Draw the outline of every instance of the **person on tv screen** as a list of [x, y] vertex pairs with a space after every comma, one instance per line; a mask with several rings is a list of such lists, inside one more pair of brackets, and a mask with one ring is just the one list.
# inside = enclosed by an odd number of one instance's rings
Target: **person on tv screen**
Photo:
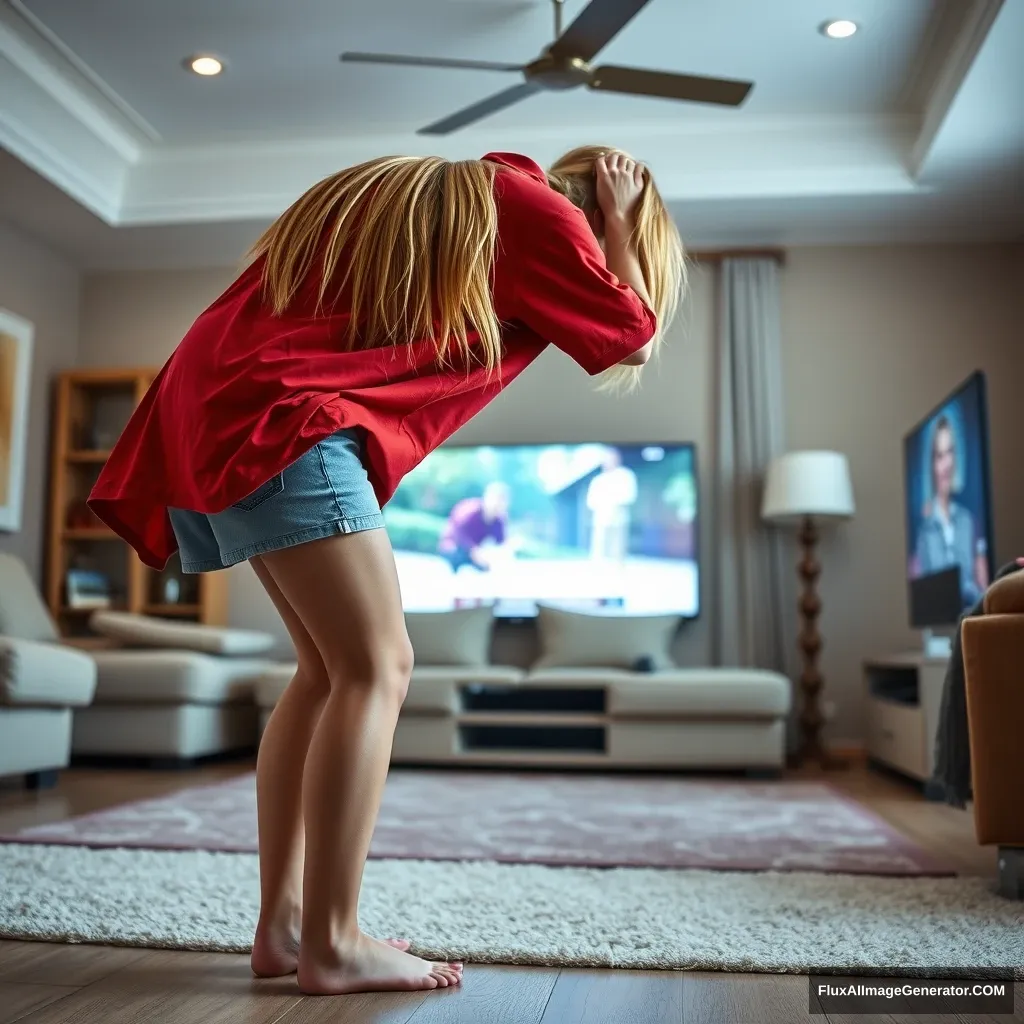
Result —
[[599, 473], [593, 477], [587, 489], [586, 502], [591, 515], [591, 557], [619, 561], [624, 560], [628, 552], [629, 535], [632, 507], [636, 502], [638, 494], [636, 473], [622, 464], [621, 454], [614, 449], [610, 449], [604, 459]]
[[938, 418], [932, 436], [930, 459], [931, 481], [931, 498], [925, 504], [923, 518], [917, 538], [915, 557], [917, 573], [925, 576], [955, 567], [959, 568], [963, 602], [965, 606], [974, 605], [989, 583], [985, 538], [979, 535], [974, 515], [954, 498], [954, 484], [957, 473], [958, 455], [953, 427], [948, 417], [944, 414]]
[[506, 547], [508, 538], [508, 517], [511, 494], [507, 483], [493, 482], [485, 488], [481, 497], [466, 498], [456, 503], [449, 515], [439, 543], [439, 553], [447, 559], [455, 573], [464, 566], [469, 566], [482, 571], [489, 570], [498, 553]]

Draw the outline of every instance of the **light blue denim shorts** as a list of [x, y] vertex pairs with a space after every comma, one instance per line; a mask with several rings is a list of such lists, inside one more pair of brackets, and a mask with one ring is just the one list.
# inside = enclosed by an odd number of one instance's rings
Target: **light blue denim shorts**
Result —
[[358, 431], [343, 430], [322, 440], [282, 471], [229, 508], [214, 515], [171, 508], [168, 513], [178, 543], [182, 569], [186, 573], [199, 573], [225, 568], [257, 555], [334, 535], [383, 528], [384, 519], [363, 462], [362, 434]]

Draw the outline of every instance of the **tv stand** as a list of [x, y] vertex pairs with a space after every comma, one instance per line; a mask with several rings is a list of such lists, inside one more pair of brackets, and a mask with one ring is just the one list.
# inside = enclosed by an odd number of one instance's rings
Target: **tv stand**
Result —
[[934, 749], [944, 684], [949, 657], [913, 652], [865, 661], [864, 667], [867, 701], [866, 749], [869, 761], [896, 771], [925, 785], [925, 793], [930, 796], [927, 784], [934, 772]]

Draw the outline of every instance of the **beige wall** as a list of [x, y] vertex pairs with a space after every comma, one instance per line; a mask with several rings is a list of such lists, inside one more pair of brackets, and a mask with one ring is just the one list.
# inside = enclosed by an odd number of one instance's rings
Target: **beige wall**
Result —
[[[1024, 435], [1013, 379], [1021, 380], [1024, 360], [1018, 325], [1021, 253], [993, 247], [799, 249], [792, 252], [781, 280], [788, 447], [834, 447], [850, 455], [858, 508], [856, 519], [827, 535], [822, 546], [823, 656], [829, 699], [835, 703], [834, 737], [858, 737], [862, 726], [859, 663], [864, 656], [909, 647], [916, 639], [906, 624], [900, 442], [904, 432], [960, 379], [979, 366], [990, 376], [997, 557], [1024, 550], [1024, 518], [1014, 514], [1024, 503], [1024, 481], [1010, 454], [1011, 439]], [[640, 394], [616, 401], [594, 393], [590, 382], [568, 359], [550, 351], [459, 435], [467, 442], [570, 440], [695, 440], [707, 470], [714, 298], [712, 274], [697, 270], [684, 322]], [[200, 310], [233, 278], [230, 270], [87, 276], [83, 292], [80, 359], [84, 365], [161, 364]], [[274, 612], [243, 567], [232, 571], [231, 621], [239, 625], [274, 626]], [[710, 652], [707, 618], [686, 626], [676, 653], [685, 664], [706, 664]], [[528, 655], [529, 631], [511, 628], [501, 636], [501, 655], [517, 659]]]
[[78, 272], [67, 262], [37, 241], [0, 221], [0, 306], [35, 324], [22, 529], [16, 533], [0, 532], [0, 551], [16, 555], [25, 560], [34, 578], [41, 583], [47, 498], [51, 394], [51, 380], [58, 370], [74, 367], [77, 356], [78, 342], [80, 281]]
[[849, 455], [857, 505], [856, 519], [828, 533], [821, 554], [823, 664], [829, 696], [839, 704], [835, 733], [853, 737], [861, 734], [859, 663], [863, 657], [920, 645], [919, 637], [907, 627], [902, 459], [902, 436], [971, 371], [981, 368], [988, 375], [996, 560], [1000, 563], [1024, 551], [1024, 475], [1014, 454], [1024, 436], [1024, 413], [1018, 388], [1024, 377], [1024, 338], [1021, 330], [1020, 275], [1014, 276], [1022, 249], [979, 247], [896, 247], [793, 250], [784, 275], [782, 291], [787, 442], [791, 448], [835, 448]]

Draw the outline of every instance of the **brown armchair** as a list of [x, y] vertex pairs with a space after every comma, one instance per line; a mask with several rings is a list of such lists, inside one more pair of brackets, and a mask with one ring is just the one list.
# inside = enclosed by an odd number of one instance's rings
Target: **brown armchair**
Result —
[[961, 639], [964, 661], [976, 833], [979, 844], [998, 846], [999, 879], [1000, 893], [1012, 898], [1024, 899], [1024, 571], [1019, 571], [995, 581], [984, 598], [984, 614], [963, 619]]

